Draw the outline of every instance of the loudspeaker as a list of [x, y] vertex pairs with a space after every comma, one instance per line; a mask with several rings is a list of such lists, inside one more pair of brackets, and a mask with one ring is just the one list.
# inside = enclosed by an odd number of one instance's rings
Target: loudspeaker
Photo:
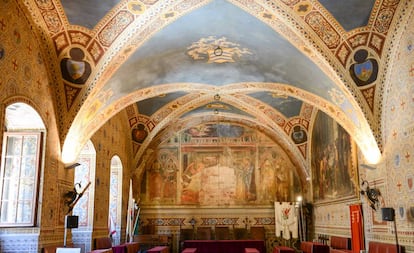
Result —
[[66, 218], [66, 222], [65, 227], [68, 228], [78, 228], [78, 216], [67, 215]]
[[381, 208], [382, 214], [382, 220], [385, 221], [394, 221], [395, 215], [395, 210], [392, 208]]

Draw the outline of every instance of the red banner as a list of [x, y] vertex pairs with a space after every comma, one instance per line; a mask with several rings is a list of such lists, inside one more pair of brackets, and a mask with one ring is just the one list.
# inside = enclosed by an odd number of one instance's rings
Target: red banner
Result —
[[353, 253], [359, 253], [360, 251], [365, 249], [364, 234], [363, 221], [362, 208], [361, 204], [357, 204], [353, 205], [350, 205], [350, 213], [351, 225], [352, 245], [352, 249]]

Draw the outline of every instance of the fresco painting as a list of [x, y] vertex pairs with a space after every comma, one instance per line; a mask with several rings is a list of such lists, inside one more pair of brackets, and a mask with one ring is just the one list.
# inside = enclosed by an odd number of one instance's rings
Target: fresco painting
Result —
[[312, 155], [312, 169], [313, 197], [315, 201], [339, 200], [358, 197], [357, 163], [356, 146], [350, 136], [343, 128], [324, 113], [319, 112], [315, 120], [312, 137], [312, 145], [311, 149]]
[[[148, 170], [146, 174], [148, 184], [156, 185], [159, 187], [149, 187], [147, 192], [145, 188], [144, 193], [148, 192], [148, 199], [154, 202], [175, 203], [175, 199], [177, 186], [177, 154], [176, 150], [172, 149], [163, 149], [158, 152], [155, 160], [152, 164]], [[148, 186], [144, 185], [142, 188]]]
[[[213, 206], [238, 206], [247, 204], [272, 205], [274, 201], [293, 201], [300, 190], [300, 185], [295, 174], [295, 168], [281, 148], [269, 140], [269, 146], [264, 145], [257, 139], [267, 139], [264, 135], [256, 130], [235, 125], [220, 123], [222, 124], [203, 124], [179, 133], [179, 138], [172, 138], [179, 141], [175, 143], [169, 142], [163, 147], [156, 151], [156, 158], [145, 174], [146, 183], [141, 186], [146, 188], [141, 190], [141, 199], [143, 203], [170, 204]], [[160, 187], [148, 187], [155, 184]]]
[[181, 201], [182, 204], [193, 204], [216, 205], [220, 204], [233, 205], [243, 203], [250, 201], [255, 201], [257, 197], [256, 187], [254, 158], [249, 150], [235, 150], [228, 147], [213, 151], [198, 151], [183, 155], [188, 156], [190, 162], [183, 171]]

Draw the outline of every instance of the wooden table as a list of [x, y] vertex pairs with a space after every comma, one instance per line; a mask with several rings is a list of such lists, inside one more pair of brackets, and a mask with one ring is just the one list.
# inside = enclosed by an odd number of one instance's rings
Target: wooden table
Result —
[[286, 246], [274, 246], [274, 248], [273, 253], [295, 253], [294, 249]]
[[115, 253], [138, 253], [140, 247], [139, 243], [135, 242], [132, 242], [128, 243], [124, 243], [120, 245], [112, 246], [112, 252]]
[[264, 240], [186, 240], [183, 244], [183, 248], [197, 248], [197, 253], [244, 253], [246, 248], [253, 248], [257, 249], [259, 253], [264, 253], [266, 252]]
[[197, 248], [186, 248], [180, 253], [196, 253], [197, 252]]
[[169, 253], [169, 247], [165, 246], [157, 246], [152, 248], [151, 248], [147, 250], [147, 253]]

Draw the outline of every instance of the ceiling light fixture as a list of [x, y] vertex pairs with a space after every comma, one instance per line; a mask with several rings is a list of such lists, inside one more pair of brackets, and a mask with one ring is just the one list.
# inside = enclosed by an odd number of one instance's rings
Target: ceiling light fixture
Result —
[[223, 49], [219, 46], [217, 46], [214, 50], [214, 55], [217, 56], [221, 56], [223, 53]]
[[221, 99], [220, 95], [218, 94], [217, 93], [214, 97], [214, 101], [215, 99], [216, 101]]

